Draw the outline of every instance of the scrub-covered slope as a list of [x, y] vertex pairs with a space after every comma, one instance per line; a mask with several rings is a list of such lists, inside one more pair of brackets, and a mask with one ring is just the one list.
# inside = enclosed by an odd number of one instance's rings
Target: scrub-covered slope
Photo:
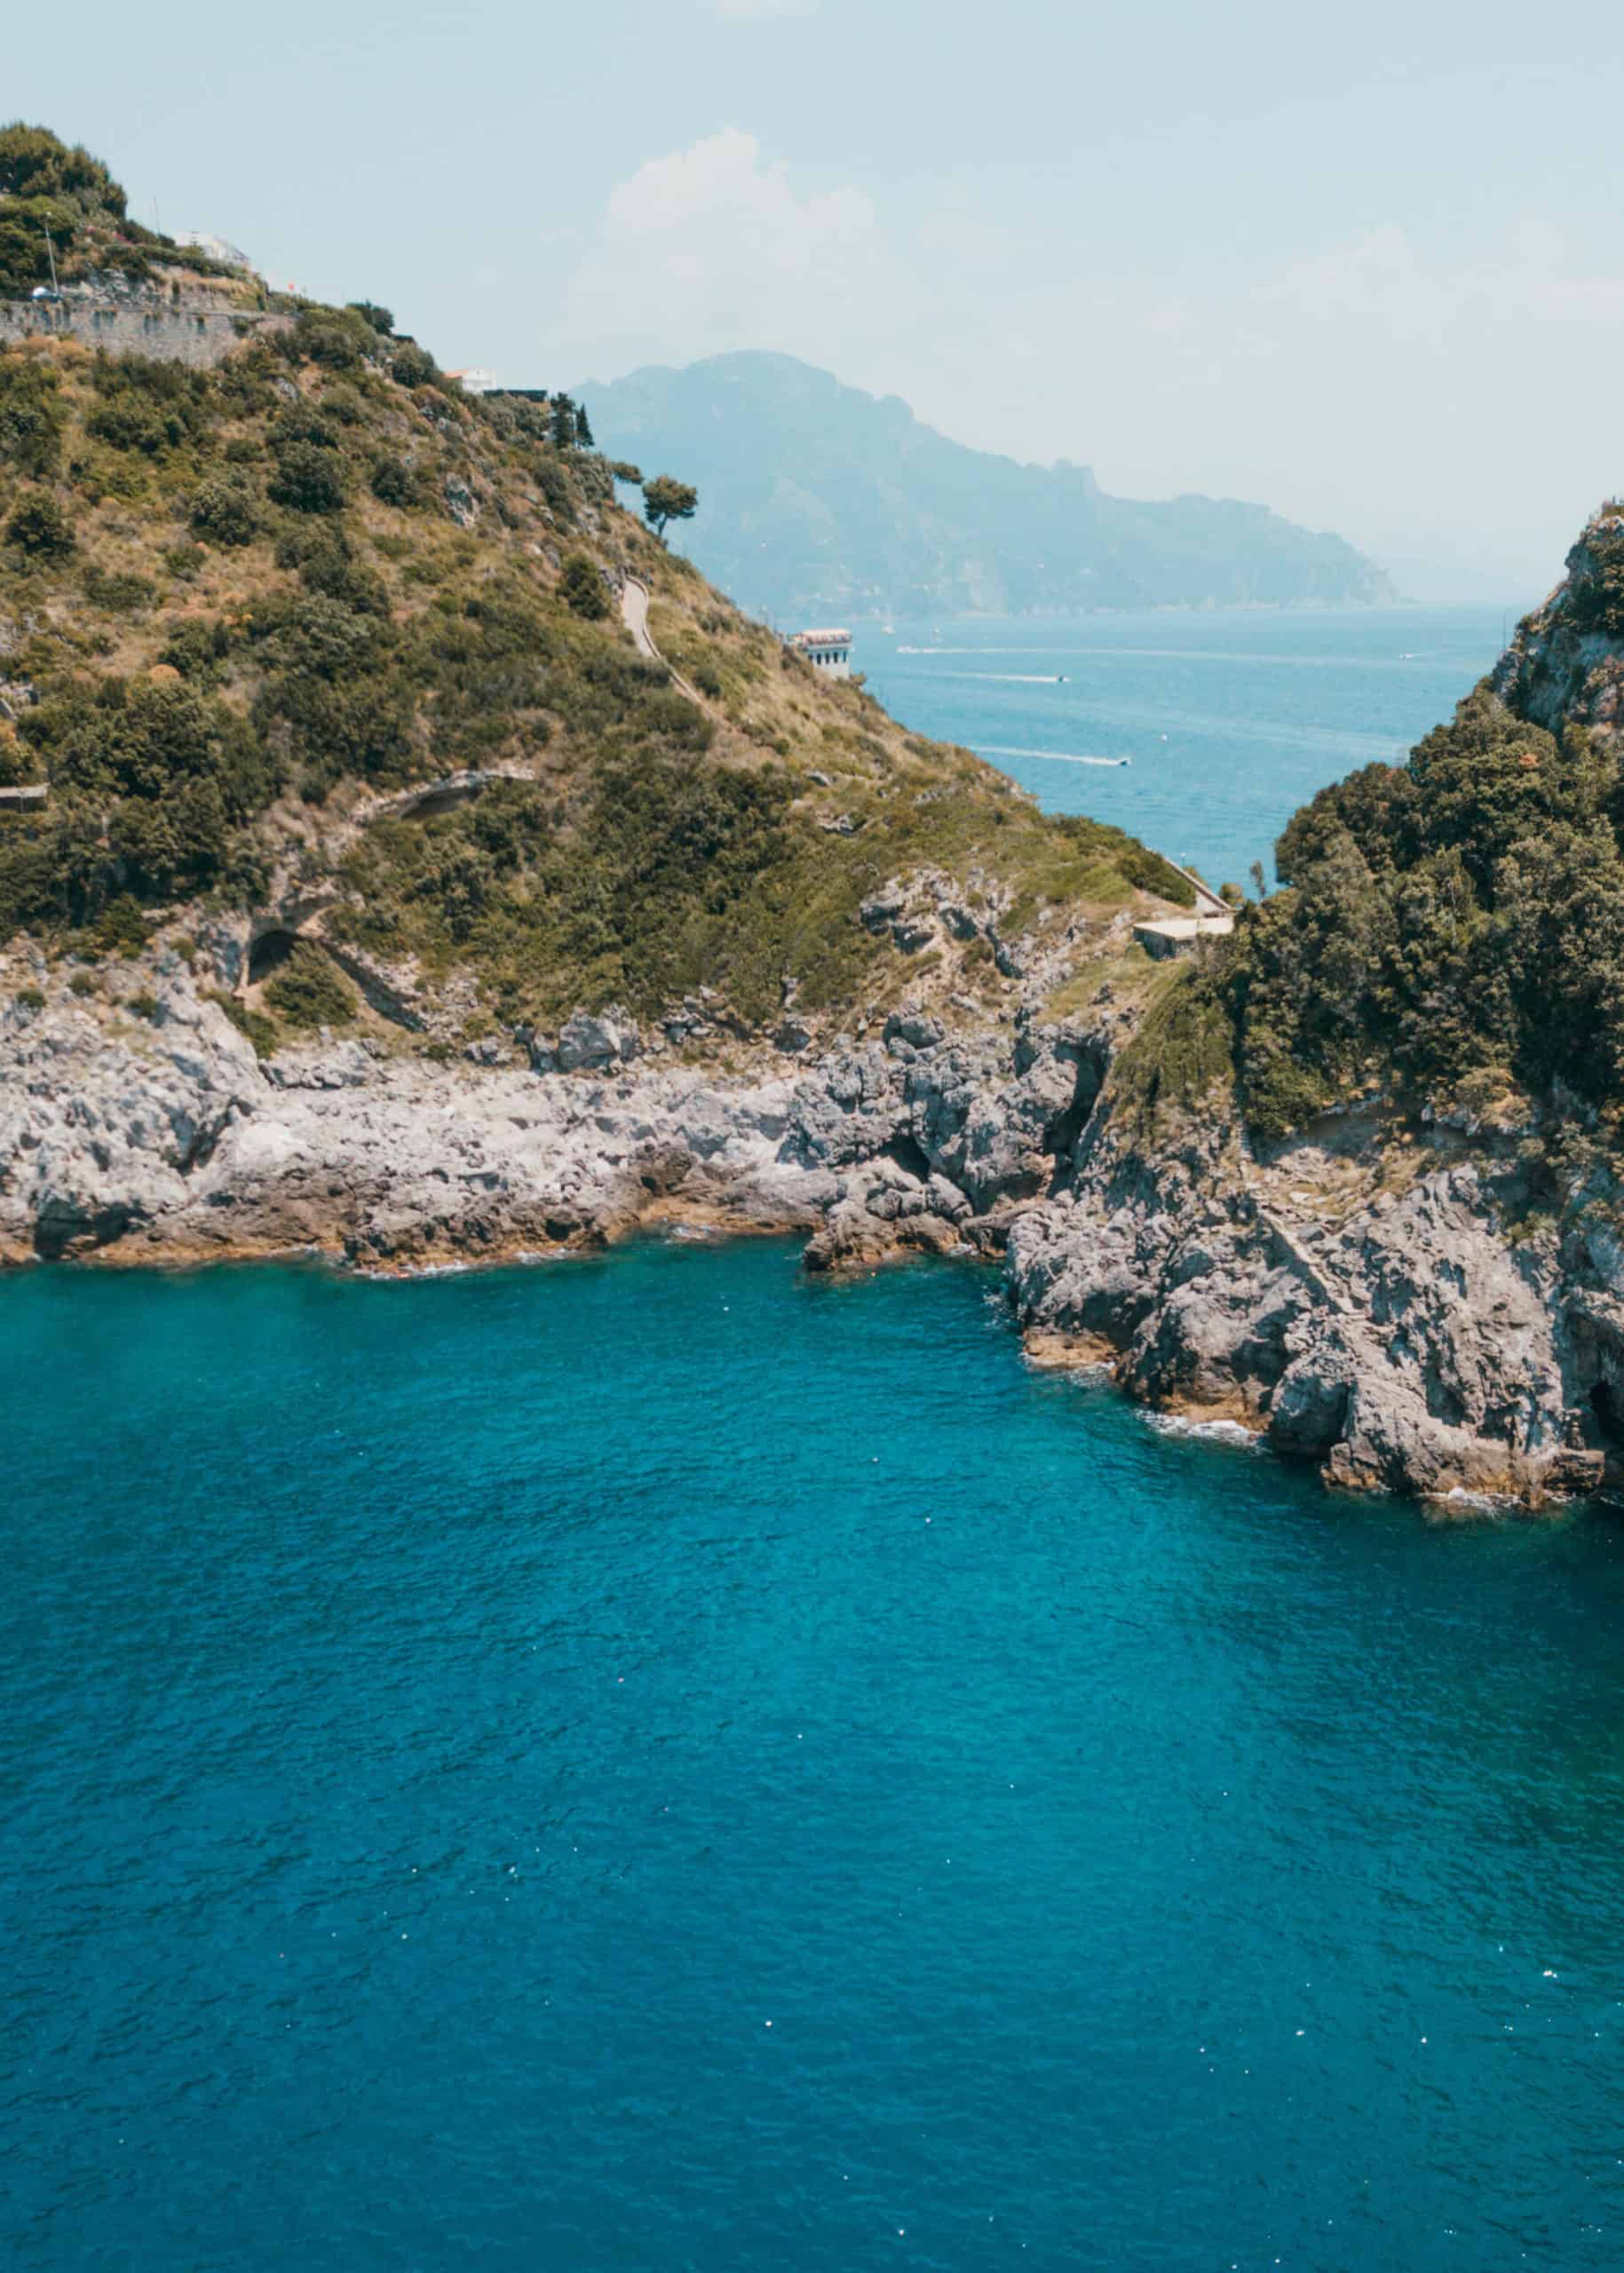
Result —
[[[77, 338], [40, 335], [0, 348], [0, 932], [88, 963], [157, 936], [259, 938], [297, 942], [305, 1009], [341, 1024], [358, 981], [371, 1009], [445, 1045], [615, 1003], [652, 1019], [704, 988], [745, 1028], [882, 1000], [899, 985], [992, 1000], [1055, 913], [1189, 899], [1184, 880], [1116, 830], [1050, 819], [970, 755], [908, 737], [857, 686], [826, 684], [614, 503], [611, 472], [546, 402], [465, 395], [379, 308], [266, 304], [282, 327], [247, 336], [212, 368], [95, 351]], [[226, 970], [267, 1047], [301, 1006], [289, 981], [280, 1002]], [[146, 234], [130, 251], [167, 306], [196, 281]], [[661, 661], [639, 654], [620, 617], [626, 579], [647, 584]], [[118, 194], [109, 187], [75, 241], [119, 258]], [[81, 265], [71, 305], [88, 306], [111, 272]]]

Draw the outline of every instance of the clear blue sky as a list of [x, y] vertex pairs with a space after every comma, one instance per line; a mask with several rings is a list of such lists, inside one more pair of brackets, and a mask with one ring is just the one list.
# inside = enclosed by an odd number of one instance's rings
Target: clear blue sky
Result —
[[875, 392], [897, 392], [948, 433], [1024, 457], [1089, 462], [1108, 487], [1148, 496], [1191, 487], [1253, 497], [1367, 544], [1549, 582], [1577, 519], [1623, 480], [1624, 47], [1617, 9], [1582, 0], [1547, 20], [1498, 1], [1330, 12], [1270, 0], [1126, 8], [955, 0], [605, 0], [567, 10], [485, 0], [461, 6], [295, 0], [250, 12], [173, 0], [157, 12], [89, 0], [75, 12], [12, 11], [1, 108], [91, 144], [127, 185], [139, 218], [232, 237], [272, 276], [324, 297], [382, 298], [449, 365], [490, 364], [515, 383], [558, 384], [748, 345], [800, 353]]

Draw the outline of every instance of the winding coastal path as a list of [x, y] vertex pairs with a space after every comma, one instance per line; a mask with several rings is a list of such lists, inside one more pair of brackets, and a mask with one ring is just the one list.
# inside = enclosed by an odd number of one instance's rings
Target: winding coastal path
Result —
[[[665, 662], [653, 639], [648, 626], [650, 595], [647, 587], [634, 576], [625, 576], [621, 593], [621, 614], [639, 653], [651, 661]], [[673, 684], [685, 696], [703, 709], [706, 706], [698, 692], [667, 662]]]

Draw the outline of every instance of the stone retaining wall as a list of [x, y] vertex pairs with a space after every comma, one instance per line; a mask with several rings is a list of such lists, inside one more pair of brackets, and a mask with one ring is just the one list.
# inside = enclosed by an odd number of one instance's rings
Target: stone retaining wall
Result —
[[37, 336], [71, 337], [111, 353], [135, 353], [202, 369], [218, 365], [245, 337], [289, 329], [293, 320], [285, 314], [185, 307], [139, 302], [126, 305], [65, 300], [60, 302], [0, 302], [0, 345]]

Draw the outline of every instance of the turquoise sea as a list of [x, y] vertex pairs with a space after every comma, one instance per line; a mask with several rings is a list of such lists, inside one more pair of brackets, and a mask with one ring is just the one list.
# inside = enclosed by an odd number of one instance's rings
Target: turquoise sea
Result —
[[859, 2273], [860, 2269], [1203, 2273], [1613, 2269], [1624, 2255], [1624, 1532], [1602, 1507], [1546, 1523], [1435, 1524], [1406, 1505], [1333, 1498], [1308, 1475], [1232, 1444], [1161, 1431], [1105, 1388], [1030, 1372], [985, 1270], [923, 1263], [843, 1286], [806, 1279], [788, 1244], [646, 1243], [603, 1259], [386, 1285], [277, 1268], [163, 1277], [44, 1271], [0, 1281], [8, 1527], [0, 1616], [0, 2263], [26, 2269]]
[[1176, 860], [1192, 862], [1211, 883], [1244, 882], [1255, 859], [1271, 867], [1273, 840], [1292, 812], [1327, 782], [1374, 760], [1400, 761], [1420, 735], [1442, 720], [1499, 654], [1516, 615], [1495, 606], [1120, 613], [1081, 618], [974, 619], [860, 627], [852, 661], [885, 706], [920, 732], [972, 747], [1035, 793], [1049, 810], [1087, 812], [1125, 828]]

